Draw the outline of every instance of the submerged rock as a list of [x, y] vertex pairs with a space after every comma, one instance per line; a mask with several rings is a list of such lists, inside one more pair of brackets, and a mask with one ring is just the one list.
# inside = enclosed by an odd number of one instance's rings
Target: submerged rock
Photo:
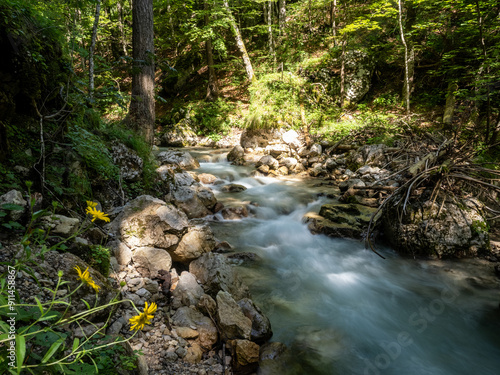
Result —
[[372, 215], [377, 210], [373, 208], [351, 203], [352, 204], [326, 204], [321, 207], [319, 214], [309, 213], [305, 215], [303, 220], [307, 223], [310, 231], [315, 234], [324, 234], [331, 237], [343, 237], [361, 239], [368, 226]]

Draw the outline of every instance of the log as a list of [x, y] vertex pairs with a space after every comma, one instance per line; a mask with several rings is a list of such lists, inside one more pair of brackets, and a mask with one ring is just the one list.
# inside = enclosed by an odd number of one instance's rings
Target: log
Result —
[[447, 153], [446, 147], [451, 144], [452, 140], [447, 140], [440, 146], [440, 150], [437, 154], [434, 152], [429, 153], [420, 160], [408, 168], [408, 174], [412, 177], [414, 177], [425, 170], [428, 166], [433, 164], [437, 159], [441, 157]]
[[363, 186], [365, 187], [359, 186], [352, 186], [353, 189], [358, 190], [366, 190], [385, 191], [394, 191], [398, 188], [397, 187], [391, 186]]

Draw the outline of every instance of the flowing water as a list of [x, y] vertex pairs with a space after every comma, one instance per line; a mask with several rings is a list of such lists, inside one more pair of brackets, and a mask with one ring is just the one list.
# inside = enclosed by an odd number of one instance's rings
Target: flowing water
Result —
[[[500, 374], [500, 303], [499, 283], [492, 273], [492, 265], [483, 265], [480, 261], [443, 262], [403, 258], [389, 248], [379, 248], [385, 260], [365, 248], [362, 242], [311, 234], [302, 220], [304, 213], [318, 211], [321, 205], [329, 201], [324, 192], [335, 192], [332, 187], [317, 187], [318, 182], [250, 177], [251, 169], [229, 165], [223, 154], [208, 156], [213, 151], [196, 149], [190, 152], [203, 161], [198, 171], [215, 175], [227, 182], [246, 186], [247, 190], [237, 193], [222, 193], [219, 186], [211, 186], [219, 200], [227, 206], [249, 203], [251, 215], [240, 220], [224, 220], [218, 215], [210, 224], [218, 239], [228, 241], [236, 252], [251, 252], [258, 255], [258, 261], [241, 265], [237, 268], [250, 288], [254, 301], [270, 319], [274, 334], [272, 340], [284, 343], [291, 349], [292, 359], [274, 375], [301, 374], [392, 374], [396, 375], [423, 374], [442, 375], [469, 374]], [[486, 266], [492, 277], [484, 277]]]

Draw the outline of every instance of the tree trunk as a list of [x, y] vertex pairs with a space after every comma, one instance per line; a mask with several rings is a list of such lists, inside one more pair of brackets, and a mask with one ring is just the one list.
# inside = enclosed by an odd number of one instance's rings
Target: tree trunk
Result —
[[335, 0], [332, 2], [331, 13], [332, 33], [334, 37], [334, 46], [336, 46], [336, 22], [337, 4], [337, 0]]
[[[207, 92], [206, 99], [208, 101], [213, 101], [218, 98], [219, 92], [217, 78], [215, 73], [213, 57], [212, 46], [211, 38], [208, 38], [205, 43], [207, 59], [208, 70], [209, 76], [207, 88]], [[204, 6], [205, 14], [204, 16], [205, 26], [209, 25], [208, 0], [204, 0]]]
[[458, 88], [458, 85], [454, 82], [449, 82], [447, 90], [446, 102], [445, 109], [443, 117], [443, 124], [446, 126], [451, 126], [453, 119], [454, 110], [455, 104], [455, 93]]
[[153, 8], [153, 0], [134, 0], [132, 8], [133, 24], [133, 36], [132, 41], [134, 65], [133, 66], [131, 103], [129, 108], [128, 121], [135, 130], [144, 137], [149, 144], [153, 143], [155, 115], [154, 88], [154, 80], [155, 76], [154, 63], [154, 51]]
[[89, 51], [89, 98], [91, 102], [93, 101], [94, 87], [94, 54], [96, 42], [97, 34], [97, 30], [99, 22], [100, 13], [101, 7], [101, 0], [97, 0], [94, 21], [93, 28], [92, 32], [91, 43]]
[[342, 40], [341, 66], [340, 77], [340, 105], [343, 109], [344, 106], [345, 96], [345, 60], [346, 48], [347, 40], [345, 34]]
[[400, 31], [402, 41], [404, 48], [404, 61], [405, 67], [404, 90], [403, 95], [406, 105], [406, 114], [409, 115], [410, 111], [410, 91], [409, 68], [409, 56], [408, 45], [407, 45], [404, 33], [402, 19], [402, 0], [398, 0], [398, 20]]
[[128, 56], [127, 52], [126, 43], [126, 38], [124, 25], [123, 16], [123, 9], [122, 0], [119, 0], [117, 3], [118, 23], [118, 25], [120, 33], [120, 39], [124, 56]]
[[272, 28], [272, 2], [270, 1], [268, 2], [267, 13], [266, 10], [266, 3], [264, 3], [264, 7], [268, 29], [269, 54], [271, 58], [272, 56], [273, 62], [273, 71], [275, 70], [276, 66], [276, 56], [274, 48], [274, 44]]
[[285, 0], [279, 0], [279, 35], [282, 36], [284, 35], [284, 31], [286, 22], [286, 4]]
[[170, 0], [167, 0], [167, 9], [169, 24], [172, 34], [172, 40], [175, 45], [174, 57], [177, 57], [178, 51], [178, 45], [176, 41], [175, 32], [175, 28], [173, 22], [171, 9]]
[[223, 4], [227, 11], [229, 23], [236, 40], [237, 47], [242, 55], [242, 58], [244, 63], [247, 76], [250, 81], [254, 79], [254, 73], [252, 65], [243, 40], [238, 27], [235, 19], [232, 13], [227, 0], [223, 0]]
[[[485, 67], [486, 65], [486, 72], [489, 76], [489, 67], [487, 63], [487, 51], [484, 39], [483, 25], [483, 21], [479, 4], [479, 0], [476, 0], [477, 21], [479, 28], [479, 34], [482, 51]], [[490, 125], [491, 109], [491, 104], [490, 93], [489, 82], [486, 82], [487, 94], [486, 132], [485, 133], [485, 143], [488, 143], [489, 136], [491, 124]]]

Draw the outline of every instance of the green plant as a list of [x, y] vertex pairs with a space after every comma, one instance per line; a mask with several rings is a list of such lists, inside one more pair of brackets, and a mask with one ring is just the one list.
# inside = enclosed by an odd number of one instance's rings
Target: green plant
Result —
[[117, 166], [113, 162], [111, 155], [106, 145], [101, 138], [89, 131], [77, 125], [71, 126], [67, 135], [72, 144], [72, 148], [82, 157], [88, 167], [94, 170], [98, 174], [101, 179], [107, 179], [118, 180], [119, 171]]
[[[141, 314], [132, 301], [118, 299], [119, 293], [107, 303], [99, 305], [97, 298], [100, 288], [87, 270], [83, 271], [78, 266], [74, 267], [80, 283], [75, 287], [63, 279], [63, 271], [58, 271], [55, 289], [44, 288], [50, 292], [50, 297], [47, 301], [33, 295], [34, 303], [24, 303], [15, 289], [16, 274], [21, 270], [26, 270], [37, 280], [28, 263], [39, 262], [45, 252], [55, 248], [59, 248], [75, 236], [69, 237], [50, 247], [46, 243], [48, 232], [34, 227], [37, 219], [48, 213], [47, 209], [33, 212], [34, 200], [30, 204], [31, 218], [21, 242], [23, 255], [15, 258], [12, 263], [2, 262], [6, 269], [0, 281], [0, 344], [0, 372], [14, 374], [26, 373], [37, 374], [57, 373], [78, 374], [116, 373], [116, 367], [130, 370], [135, 367], [135, 355], [126, 354], [121, 345], [129, 340], [151, 320], [156, 309], [156, 304], [146, 305]], [[130, 320], [134, 334], [127, 338], [104, 336], [105, 331], [115, 307], [123, 303], [130, 303], [139, 314]], [[72, 315], [70, 311], [72, 298], [80, 288], [94, 288], [96, 295], [96, 301], [93, 307], [83, 299], [86, 309]], [[69, 326], [76, 325], [83, 331], [82, 324], [95, 325], [92, 333], [85, 333], [82, 338], [75, 337], [67, 333]], [[92, 215], [92, 221], [98, 219], [109, 221], [105, 214], [96, 209], [96, 203], [88, 201], [86, 213]], [[106, 248], [98, 246], [93, 249], [93, 255], [98, 263], [103, 263], [110, 255]], [[91, 319], [94, 314], [108, 310], [105, 324], [100, 327], [92, 323]], [[85, 231], [82, 226], [77, 235]]]
[[108, 276], [110, 268], [110, 254], [109, 249], [100, 245], [96, 245], [91, 247], [91, 252], [90, 257], [91, 259], [89, 264], [93, 267], [100, 271], [104, 276]]

